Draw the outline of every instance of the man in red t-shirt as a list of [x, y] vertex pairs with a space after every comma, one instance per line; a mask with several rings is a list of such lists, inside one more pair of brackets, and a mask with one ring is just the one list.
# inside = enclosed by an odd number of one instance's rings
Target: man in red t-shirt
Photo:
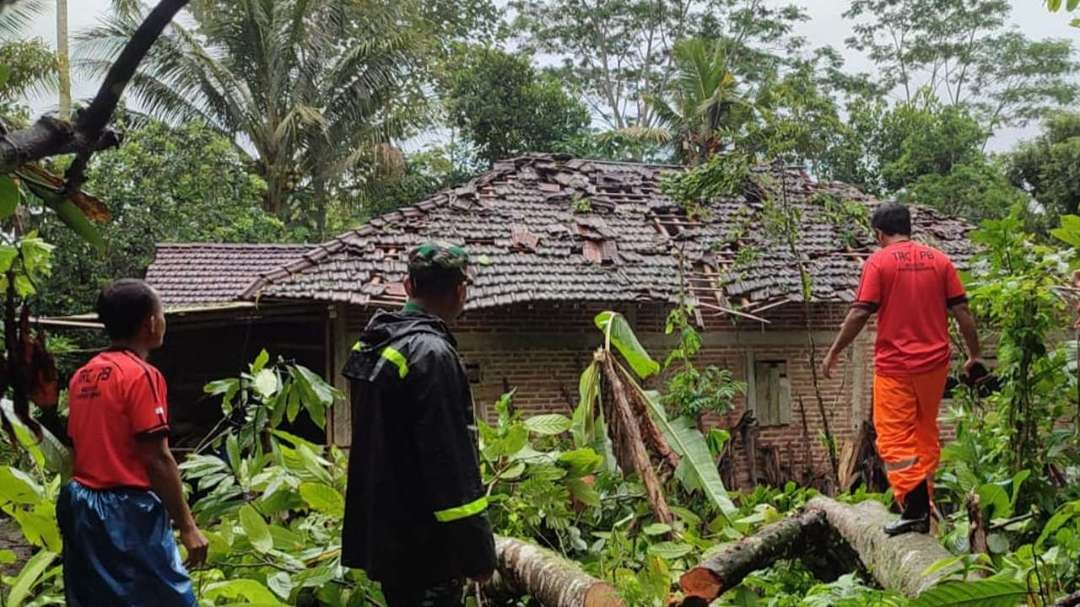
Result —
[[902, 517], [884, 528], [889, 535], [929, 531], [933, 477], [940, 458], [937, 417], [948, 374], [951, 353], [948, 318], [950, 312], [956, 320], [969, 354], [963, 370], [967, 375], [979, 363], [980, 347], [975, 323], [969, 309], [964, 288], [951, 261], [943, 252], [911, 240], [911, 220], [908, 208], [895, 202], [878, 206], [870, 221], [881, 248], [866, 260], [855, 301], [822, 365], [823, 376], [829, 378], [841, 354], [856, 337], [874, 312], [878, 313], [873, 398], [873, 419], [877, 436], [877, 446], [896, 499], [903, 507]]
[[197, 527], [183, 495], [179, 471], [168, 446], [168, 407], [165, 381], [161, 373], [146, 361], [150, 351], [161, 346], [166, 331], [163, 309], [156, 293], [142, 281], [126, 279], [113, 282], [102, 290], [97, 303], [98, 314], [113, 344], [75, 373], [70, 382], [68, 431], [74, 450], [74, 479], [62, 489], [56, 513], [64, 542], [64, 577], [67, 605], [74, 607], [105, 605], [145, 605], [155, 607], [189, 607], [197, 603], [174, 539], [169, 516], [179, 528], [181, 540], [187, 550], [189, 566], [203, 563], [209, 543]]

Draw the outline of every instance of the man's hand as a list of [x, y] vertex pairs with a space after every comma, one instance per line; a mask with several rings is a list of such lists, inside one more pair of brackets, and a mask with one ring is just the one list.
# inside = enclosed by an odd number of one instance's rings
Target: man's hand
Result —
[[181, 542], [184, 546], [188, 554], [185, 563], [185, 567], [192, 568], [198, 567], [205, 563], [207, 557], [209, 542], [197, 526], [191, 525], [190, 527], [181, 530], [180, 535]]
[[821, 373], [825, 379], [830, 379], [833, 371], [839, 360], [839, 355], [831, 348], [826, 355], [821, 365]]

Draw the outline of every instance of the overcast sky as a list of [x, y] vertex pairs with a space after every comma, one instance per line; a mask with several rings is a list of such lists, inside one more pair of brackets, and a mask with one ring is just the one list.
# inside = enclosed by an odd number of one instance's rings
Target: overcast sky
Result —
[[[843, 51], [847, 60], [848, 69], [852, 71], [868, 71], [871, 67], [866, 58], [844, 47], [844, 41], [851, 33], [851, 24], [841, 16], [851, 0], [795, 0], [797, 4], [806, 8], [812, 20], [800, 26], [799, 33], [807, 37], [812, 46], [831, 45]], [[1040, 0], [1011, 0], [1013, 8], [1012, 22], [1031, 38], [1054, 37], [1069, 37], [1080, 41], [1080, 30], [1068, 26], [1069, 18], [1063, 13], [1052, 14], [1045, 9]], [[74, 0], [69, 3], [71, 32], [76, 32], [91, 27], [106, 14], [109, 0]], [[32, 26], [33, 34], [55, 46], [55, 14], [50, 12], [39, 17]], [[1036, 128], [1032, 127], [1027, 129], [1002, 132], [992, 142], [992, 148], [997, 150], [1006, 149], [1019, 139], [1027, 137], [1036, 132]], [[74, 88], [75, 97], [85, 98], [93, 95], [96, 88], [95, 83], [87, 81], [76, 74]], [[37, 112], [55, 110], [56, 102], [51, 97], [30, 100]]]

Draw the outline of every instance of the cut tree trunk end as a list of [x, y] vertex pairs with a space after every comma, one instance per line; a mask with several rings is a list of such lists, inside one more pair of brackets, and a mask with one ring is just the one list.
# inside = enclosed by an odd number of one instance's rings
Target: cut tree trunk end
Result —
[[946, 567], [927, 575], [923, 574], [930, 566], [951, 556], [932, 535], [912, 533], [889, 538], [884, 532], [883, 526], [895, 518], [879, 502], [865, 501], [855, 505], [847, 505], [825, 497], [816, 497], [807, 504], [807, 508], [820, 510], [825, 513], [829, 526], [835, 530], [859, 556], [863, 565], [885, 589], [896, 591], [909, 597], [915, 597], [954, 571], [956, 567]]
[[484, 589], [490, 596], [518, 598], [527, 595], [532, 597], [545, 607], [625, 607], [612, 585], [587, 575], [574, 563], [536, 545], [516, 539], [497, 536], [495, 540], [497, 563], [497, 573]]
[[686, 597], [681, 604], [686, 607], [706, 605], [728, 590], [738, 585], [750, 573], [769, 566], [779, 559], [789, 558], [805, 550], [811, 536], [822, 535], [828, 529], [825, 512], [812, 509], [790, 518], [770, 524], [751, 536], [744, 538], [704, 561], [681, 576], [679, 583]]

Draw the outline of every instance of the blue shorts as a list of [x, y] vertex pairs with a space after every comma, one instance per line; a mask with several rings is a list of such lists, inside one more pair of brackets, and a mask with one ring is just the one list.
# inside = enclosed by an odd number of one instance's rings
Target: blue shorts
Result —
[[72, 480], [61, 490], [57, 507], [57, 517], [63, 541], [63, 570], [66, 599], [68, 607], [99, 607], [106, 605], [137, 607], [191, 607], [197, 604], [190, 579], [181, 561], [168, 515], [160, 499], [150, 491], [131, 489], [92, 490]]

